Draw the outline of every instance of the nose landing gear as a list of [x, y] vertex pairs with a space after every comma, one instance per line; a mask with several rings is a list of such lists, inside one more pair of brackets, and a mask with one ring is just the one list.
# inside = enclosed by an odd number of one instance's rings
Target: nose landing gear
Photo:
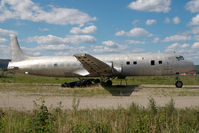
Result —
[[182, 88], [183, 86], [183, 82], [179, 80], [179, 73], [177, 73], [176, 80], [177, 80], [175, 84], [176, 88]]
[[175, 85], [176, 85], [177, 88], [182, 88], [183, 86], [183, 82], [181, 81], [176, 81]]

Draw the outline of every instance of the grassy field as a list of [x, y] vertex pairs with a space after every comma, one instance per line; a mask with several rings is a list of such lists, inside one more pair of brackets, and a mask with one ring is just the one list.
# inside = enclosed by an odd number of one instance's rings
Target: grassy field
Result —
[[157, 107], [155, 102], [153, 98], [149, 98], [149, 103], [147, 108], [141, 107], [133, 103], [126, 109], [120, 107], [117, 109], [108, 109], [78, 110], [79, 103], [78, 99], [74, 98], [73, 103], [73, 110], [63, 110], [61, 104], [54, 108], [47, 108], [44, 101], [35, 104], [35, 108], [32, 112], [24, 111], [6, 110], [0, 109], [0, 133], [55, 133], [57, 132], [62, 133], [146, 133], [144, 132], [153, 133], [177, 133], [175, 132], [184, 133], [194, 133], [199, 132], [199, 108], [191, 109], [177, 109], [174, 107], [174, 103], [172, 99], [165, 107]]
[[[35, 76], [19, 74], [13, 75], [10, 74], [0, 78], [0, 92], [13, 92], [19, 94], [17, 95], [42, 96], [74, 96], [72, 95], [81, 96], [87, 96], [108, 95], [117, 95], [121, 93], [125, 95], [129, 95], [134, 91], [135, 91], [140, 88], [140, 85], [155, 84], [164, 85], [174, 85], [175, 83], [175, 76], [154, 76], [156, 77], [151, 76], [145, 77], [146, 76], [134, 77], [129, 77], [126, 79], [129, 86], [125, 87], [119, 87], [115, 85], [120, 85], [120, 80], [118, 79], [114, 79], [112, 84], [116, 87], [110, 87], [104, 88], [98, 85], [96, 85], [84, 88], [64, 88], [60, 87], [61, 84], [65, 82], [69, 82], [77, 80], [79, 79], [74, 78], [63, 78], [47, 77]], [[199, 91], [195, 91], [188, 89], [185, 88], [180, 90], [177, 89], [173, 86], [173, 88], [168, 89], [167, 87], [166, 92], [164, 87], [162, 88], [160, 87], [152, 90], [152, 91], [158, 95], [162, 95], [162, 93], [170, 95], [178, 95], [182, 96], [191, 95], [199, 95]], [[182, 76], [179, 78], [183, 81], [184, 85], [199, 85], [199, 76]], [[122, 84], [125, 84], [124, 80]]]
[[[9, 74], [0, 78], [0, 83], [15, 83], [40, 84], [60, 84], [65, 82], [69, 82], [74, 81], [79, 79], [75, 78], [62, 78], [48, 77], [36, 76], [20, 74]], [[175, 76], [138, 76], [134, 77], [127, 77], [127, 79], [126, 79], [129, 85], [133, 85], [148, 84], [158, 84], [169, 85], [173, 85], [175, 82]], [[199, 76], [180, 76], [180, 80], [182, 80], [185, 86], [186, 85], [199, 85]], [[122, 81], [118, 79], [114, 79], [113, 82], [113, 84], [117, 85], [121, 83], [119, 82]], [[124, 85], [124, 80], [123, 83]]]
[[[180, 90], [181, 91], [177, 90], [174, 86], [175, 82], [175, 76], [152, 76], [128, 77], [126, 80], [129, 86], [125, 87], [119, 87], [115, 85], [119, 85], [121, 80], [117, 79], [114, 79], [113, 82], [114, 87], [109, 87], [105, 88], [98, 85], [90, 86], [91, 87], [75, 88], [76, 89], [70, 88], [64, 88], [60, 87], [61, 84], [65, 82], [69, 82], [74, 81], [79, 79], [75, 78], [65, 78], [45, 77], [28, 75], [18, 74], [14, 75], [10, 74], [0, 78], [0, 92], [16, 92], [20, 95], [51, 96], [74, 96], [72, 95], [81, 96], [86, 96], [107, 95], [117, 95], [121, 93], [125, 95], [129, 95], [134, 91], [135, 91], [140, 88], [140, 85], [154, 84], [165, 85], [173, 85], [173, 90], [171, 89], [167, 89], [167, 93], [164, 92], [165, 88], [164, 87], [162, 88], [160, 87], [152, 90], [154, 92], [161, 95], [162, 93], [170, 95], [181, 95], [183, 96], [192, 94], [193, 95], [199, 95], [199, 92], [193, 91], [185, 88]], [[199, 76], [182, 76], [179, 78], [183, 81], [184, 85], [199, 85]], [[124, 80], [122, 84], [125, 84]]]

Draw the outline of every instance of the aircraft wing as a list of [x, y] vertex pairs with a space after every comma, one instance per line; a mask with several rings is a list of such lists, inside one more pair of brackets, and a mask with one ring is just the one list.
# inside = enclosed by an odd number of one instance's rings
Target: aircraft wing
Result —
[[88, 54], [84, 54], [86, 53], [82, 54], [78, 54], [74, 55], [81, 63], [86, 70], [92, 75], [101, 76], [111, 76], [112, 74], [112, 72], [113, 68], [109, 65], [102, 61]]

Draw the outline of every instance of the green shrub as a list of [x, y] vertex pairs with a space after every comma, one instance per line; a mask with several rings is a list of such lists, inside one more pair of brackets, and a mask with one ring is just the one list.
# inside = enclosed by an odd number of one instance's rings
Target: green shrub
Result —
[[153, 115], [157, 114], [157, 109], [155, 100], [151, 97], [147, 99], [149, 99], [149, 107], [152, 113], [153, 114], [155, 114]]
[[173, 98], [171, 98], [170, 102], [167, 104], [166, 104], [165, 108], [168, 115], [169, 116], [170, 116], [174, 113], [175, 109], [175, 104]]
[[54, 133], [56, 130], [55, 124], [56, 118], [53, 114], [49, 112], [47, 106], [44, 105], [45, 101], [42, 101], [42, 104], [38, 107], [40, 108], [38, 108], [33, 111], [33, 115], [31, 120], [30, 121], [28, 128], [28, 132], [41, 133]]
[[70, 124], [70, 131], [73, 133], [111, 133], [111, 128], [110, 123], [106, 122], [96, 121], [85, 121], [87, 122], [83, 121], [85, 122], [80, 121], [76, 122], [71, 121]]
[[[11, 132], [20, 133], [46, 133], [44, 132], [53, 133], [114, 133], [143, 133], [148, 132], [153, 133], [172, 132], [192, 133], [199, 132], [199, 108], [185, 109], [176, 109], [174, 106], [174, 102], [171, 98], [170, 102], [163, 107], [158, 107], [155, 102], [153, 98], [149, 98], [149, 105], [147, 108], [139, 106], [133, 103], [126, 109], [120, 107], [116, 109], [83, 109], [77, 109], [79, 105], [72, 109], [63, 110], [60, 102], [59, 107], [48, 109], [43, 100], [41, 104], [36, 104], [36, 108], [32, 112], [26, 111], [20, 111], [10, 110], [2, 111], [0, 108], [0, 132], [3, 133], [13, 133]], [[74, 103], [79, 103], [77, 98]]]

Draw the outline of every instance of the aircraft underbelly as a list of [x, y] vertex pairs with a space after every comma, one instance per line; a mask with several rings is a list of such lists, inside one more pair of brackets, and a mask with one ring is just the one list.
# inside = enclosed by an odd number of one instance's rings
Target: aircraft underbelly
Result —
[[51, 67], [53, 68], [47, 68], [34, 70], [34, 69], [31, 71], [29, 72], [32, 74], [45, 76], [56, 77], [77, 77], [77, 74], [74, 73], [75, 70], [79, 68], [71, 68], [73, 67], [67, 68], [68, 67], [62, 68], [55, 68]]

